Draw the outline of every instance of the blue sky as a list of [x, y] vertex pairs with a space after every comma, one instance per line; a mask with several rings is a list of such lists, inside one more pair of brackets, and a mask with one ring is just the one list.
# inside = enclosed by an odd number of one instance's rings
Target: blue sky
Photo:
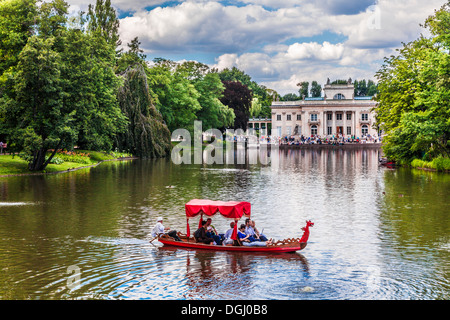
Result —
[[[412, 41], [426, 31], [420, 26], [429, 15], [444, 4], [445, 0], [250, 0], [209, 1], [199, 0], [175, 1], [152, 0], [111, 0], [113, 6], [118, 10], [120, 21], [120, 34], [124, 45], [138, 35], [149, 61], [159, 56], [176, 61], [195, 60], [220, 69], [235, 66], [249, 74], [257, 82], [282, 94], [298, 91], [297, 82], [318, 80], [323, 85], [327, 79], [375, 79], [374, 74], [380, 68], [384, 57], [395, 53], [395, 49], [400, 47], [402, 42]], [[95, 0], [66, 0], [71, 6], [72, 11], [84, 9]]]

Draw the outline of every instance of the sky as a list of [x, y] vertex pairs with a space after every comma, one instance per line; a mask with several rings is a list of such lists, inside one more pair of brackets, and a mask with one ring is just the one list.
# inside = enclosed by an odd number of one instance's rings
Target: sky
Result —
[[[396, 53], [395, 49], [427, 32], [421, 25], [431, 15], [444, 4], [445, 0], [249, 0], [208, 1], [200, 0], [175, 1], [153, 0], [110, 0], [120, 19], [120, 35], [124, 46], [137, 36], [149, 61], [159, 57], [177, 61], [194, 60], [219, 69], [236, 67], [250, 75], [254, 81], [276, 91], [280, 94], [298, 93], [297, 82], [317, 80], [322, 86], [328, 79], [371, 79], [376, 81], [375, 74], [383, 64], [383, 58]], [[66, 0], [70, 5], [71, 13], [86, 9], [89, 3], [95, 3], [95, 0]]]

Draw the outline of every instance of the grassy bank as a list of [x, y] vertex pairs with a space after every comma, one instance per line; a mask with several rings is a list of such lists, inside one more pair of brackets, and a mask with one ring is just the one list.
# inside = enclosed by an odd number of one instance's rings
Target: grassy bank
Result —
[[429, 170], [446, 172], [450, 172], [450, 159], [441, 156], [437, 158], [436, 158], [431, 161], [427, 161], [416, 159], [411, 162], [411, 167], [421, 169], [425, 169]]
[[0, 175], [11, 175], [37, 173], [51, 173], [70, 170], [83, 167], [94, 165], [102, 161], [111, 160], [132, 156], [131, 155], [122, 153], [108, 153], [93, 151], [78, 150], [75, 152], [71, 152], [61, 151], [57, 153], [50, 164], [48, 164], [45, 170], [38, 172], [32, 172], [28, 170], [28, 163], [17, 155], [0, 155]]

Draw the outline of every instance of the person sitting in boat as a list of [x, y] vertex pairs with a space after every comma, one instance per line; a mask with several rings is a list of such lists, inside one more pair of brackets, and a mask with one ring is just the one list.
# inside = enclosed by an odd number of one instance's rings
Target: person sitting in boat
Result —
[[220, 245], [222, 244], [222, 239], [219, 235], [215, 228], [211, 223], [212, 223], [212, 219], [210, 218], [209, 217], [206, 221], [206, 233], [207, 237], [215, 239], [214, 240], [215, 244]]
[[264, 234], [259, 232], [260, 231], [256, 228], [256, 224], [254, 220], [251, 220], [251, 226], [257, 239], [258, 239], [262, 241], [267, 241], [269, 240]]
[[231, 222], [230, 225], [230, 229], [227, 230], [224, 236], [224, 241], [221, 243], [224, 245], [232, 245], [234, 241], [231, 237], [234, 229], [235, 223], [236, 222]]
[[243, 245], [246, 246], [257, 246], [261, 247], [266, 246], [271, 244], [273, 243], [269, 240], [270, 241], [255, 241], [254, 238], [249, 235], [246, 235], [245, 232], [245, 224], [241, 224], [241, 225], [238, 231], [238, 237]]
[[194, 236], [197, 242], [208, 244], [211, 244], [215, 240], [207, 236], [206, 227], [206, 221], [203, 220], [201, 223], [203, 225], [195, 231]]
[[154, 237], [156, 237], [162, 234], [168, 233], [166, 234], [173, 238], [177, 241], [181, 241], [182, 240], [178, 237], [177, 232], [178, 231], [174, 230], [167, 232], [166, 231], [170, 230], [170, 227], [164, 227], [163, 223], [163, 219], [162, 217], [158, 217], [157, 219], [157, 223], [156, 224], [152, 230], [151, 235]]
[[256, 232], [255, 227], [255, 222], [249, 218], [248, 217], [245, 221], [245, 234], [250, 236], [249, 240], [253, 242], [254, 241], [268, 241], [268, 240], [264, 235], [260, 235], [259, 232]]

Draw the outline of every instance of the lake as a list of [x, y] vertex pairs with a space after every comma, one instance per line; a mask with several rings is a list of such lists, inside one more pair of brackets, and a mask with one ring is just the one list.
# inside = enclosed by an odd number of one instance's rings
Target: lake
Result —
[[[176, 165], [169, 159], [105, 162], [94, 168], [53, 175], [6, 177], [0, 179], [0, 299], [262, 299], [290, 300], [299, 299], [449, 299], [450, 285], [450, 175], [409, 169], [390, 169], [377, 165], [381, 150], [375, 149], [312, 148], [308, 149], [282, 149], [264, 153], [269, 163], [212, 165], [184, 164]], [[267, 236], [277, 239], [300, 237], [306, 220], [311, 219], [314, 223], [306, 249], [292, 254], [258, 254], [176, 249], [149, 242], [150, 232], [159, 216], [164, 217], [164, 225], [185, 233], [186, 227], [184, 204], [194, 198], [248, 201], [252, 203], [252, 217]], [[212, 222], [221, 233], [227, 230], [229, 221], [216, 214]], [[199, 220], [190, 221], [192, 233]]]

